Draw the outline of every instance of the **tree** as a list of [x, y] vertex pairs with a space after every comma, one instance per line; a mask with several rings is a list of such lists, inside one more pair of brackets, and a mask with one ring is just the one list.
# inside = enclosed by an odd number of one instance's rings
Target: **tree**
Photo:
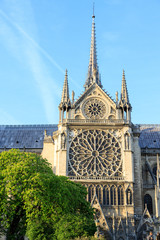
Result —
[[[26, 234], [30, 240], [47, 239], [74, 239], [75, 237], [88, 236], [93, 235], [96, 229], [94, 224], [93, 211], [89, 203], [85, 200], [86, 196], [86, 189], [80, 184], [72, 182], [66, 177], [54, 175], [48, 162], [40, 156], [32, 153], [22, 152], [18, 150], [11, 150], [0, 153], [0, 158], [0, 215], [0, 229], [1, 233], [6, 235], [7, 239], [17, 239], [22, 240]], [[65, 227], [66, 236], [64, 237], [64, 229]]]

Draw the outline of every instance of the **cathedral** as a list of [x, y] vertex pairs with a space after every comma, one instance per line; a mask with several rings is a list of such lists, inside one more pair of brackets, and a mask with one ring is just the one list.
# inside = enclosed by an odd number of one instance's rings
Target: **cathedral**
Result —
[[115, 100], [104, 90], [100, 76], [97, 60], [95, 29], [95, 17], [93, 14], [92, 19], [92, 27], [90, 53], [90, 57], [87, 77], [84, 83], [84, 90], [80, 97], [76, 100], [74, 90], [70, 99], [69, 91], [68, 74], [66, 69], [61, 100], [56, 113], [59, 114], [59, 123], [51, 125], [0, 125], [0, 151], [6, 151], [13, 148], [19, 149], [23, 151], [34, 152], [41, 155], [49, 161], [55, 174], [67, 176], [71, 180], [83, 184], [87, 189], [88, 194], [87, 199], [95, 210], [96, 214], [95, 219], [97, 227], [97, 235], [103, 235], [106, 239], [113, 240], [120, 240], [145, 239], [151, 230], [155, 235], [159, 231], [160, 221], [159, 161], [160, 145], [160, 125], [137, 125], [132, 123], [131, 117], [132, 107], [129, 98], [124, 70], [122, 76], [121, 96], [118, 99], [118, 92]]

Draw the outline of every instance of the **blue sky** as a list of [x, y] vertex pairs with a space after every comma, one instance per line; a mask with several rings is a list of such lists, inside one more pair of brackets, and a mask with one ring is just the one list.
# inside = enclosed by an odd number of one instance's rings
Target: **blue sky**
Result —
[[[83, 91], [83, 87], [86, 77], [89, 59], [93, 1], [89, 0], [51, 0], [0, 0], [0, 79], [1, 83], [0, 92], [0, 124], [39, 124], [58, 123], [58, 106], [60, 102], [65, 73], [65, 69], [68, 68], [70, 95], [72, 90], [74, 90], [77, 98]], [[95, 17], [96, 29], [98, 62], [102, 83], [105, 89], [115, 98], [115, 91], [120, 92], [121, 88], [122, 70], [125, 69], [128, 89], [131, 104], [133, 109], [132, 114], [132, 123], [160, 123], [160, 30], [160, 0], [95, 0]]]

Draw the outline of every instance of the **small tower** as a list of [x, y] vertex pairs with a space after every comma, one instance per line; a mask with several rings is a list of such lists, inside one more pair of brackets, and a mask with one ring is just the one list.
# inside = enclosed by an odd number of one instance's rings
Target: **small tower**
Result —
[[125, 71], [123, 70], [122, 80], [121, 95], [119, 103], [119, 106], [118, 106], [121, 111], [120, 118], [126, 120], [131, 121], [131, 112], [132, 108], [130, 103], [129, 101], [129, 97], [127, 87], [125, 76]]
[[69, 114], [71, 107], [71, 102], [69, 97], [69, 93], [68, 78], [68, 74], [66, 69], [66, 71], [65, 78], [63, 88], [61, 101], [59, 105], [59, 122], [63, 122], [65, 118], [66, 119], [69, 118]]
[[97, 62], [97, 58], [96, 41], [95, 24], [94, 20], [95, 18], [94, 12], [93, 10], [92, 23], [92, 28], [91, 41], [90, 54], [90, 58], [89, 62], [87, 78], [84, 86], [85, 90], [89, 88], [93, 83], [97, 83], [102, 89], [101, 79], [100, 78], [99, 70]]

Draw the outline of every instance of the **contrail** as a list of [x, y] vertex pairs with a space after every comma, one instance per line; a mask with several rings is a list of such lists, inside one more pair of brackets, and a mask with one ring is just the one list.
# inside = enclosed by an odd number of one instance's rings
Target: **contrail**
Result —
[[[13, 21], [0, 9], [0, 14], [11, 24], [21, 33], [30, 41], [31, 41], [34, 46], [49, 60], [59, 71], [63, 73], [64, 76], [65, 74], [65, 72], [59, 64], [57, 64], [57, 63], [43, 48], [32, 38], [16, 23]], [[70, 77], [69, 78], [73, 83], [76, 87], [80, 89], [79, 85]]]
[[32, 38], [17, 24], [13, 21], [1, 10], [0, 9], [0, 14], [6, 19], [17, 29], [18, 29], [18, 31], [22, 33], [27, 39], [31, 41], [33, 45], [37, 47], [43, 55], [45, 55], [46, 58], [55, 66], [64, 74], [65, 74], [65, 72], [61, 67], [61, 66], [57, 64], [55, 60], [53, 60], [53, 59], [39, 44]]

